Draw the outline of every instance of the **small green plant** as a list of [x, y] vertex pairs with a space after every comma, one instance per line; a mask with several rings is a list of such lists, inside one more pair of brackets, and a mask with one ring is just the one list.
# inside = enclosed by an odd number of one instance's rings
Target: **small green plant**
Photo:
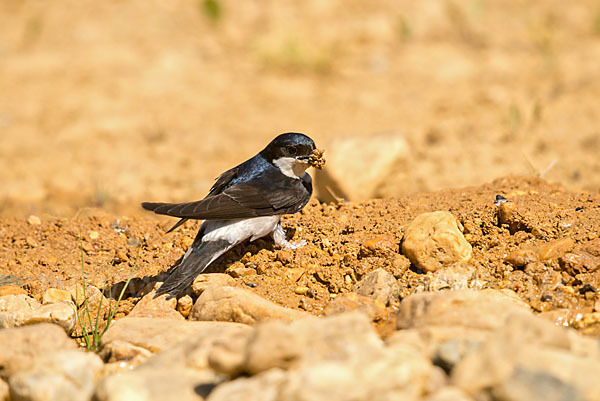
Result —
[[[108, 315], [104, 326], [101, 330], [99, 326], [100, 316], [102, 309], [102, 302], [105, 297], [100, 297], [100, 299], [96, 313], [95, 322], [92, 318], [92, 314], [87, 295], [87, 289], [84, 264], [84, 253], [82, 240], [80, 236], [82, 287], [84, 301], [82, 306], [77, 309], [77, 316], [82, 332], [82, 334], [87, 350], [94, 352], [98, 351], [99, 344], [102, 337], [108, 329], [113, 319], [121, 301], [130, 282], [134, 271], [138, 262], [140, 250], [143, 242], [138, 245], [135, 261], [130, 270], [128, 278], [120, 293], [115, 306], [113, 310], [110, 301], [109, 304]], [[102, 291], [103, 294], [108, 280], [108, 275], [106, 275]]]
[[221, 19], [223, 12], [221, 5], [218, 0], [200, 0], [199, 4], [202, 11], [207, 18], [215, 23]]

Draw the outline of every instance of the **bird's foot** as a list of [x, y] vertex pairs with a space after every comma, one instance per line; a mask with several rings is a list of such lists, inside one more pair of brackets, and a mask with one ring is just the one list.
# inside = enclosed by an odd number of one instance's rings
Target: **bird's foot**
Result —
[[291, 249], [289, 250], [297, 249], [306, 245], [307, 245], [307, 241], [305, 240], [301, 240], [299, 241], [290, 242], [286, 241], [283, 243], [276, 244], [282, 248], [285, 249]]
[[277, 224], [277, 225], [272, 234], [275, 244], [280, 247], [284, 249], [296, 249], [307, 245], [307, 240], [302, 240], [294, 242], [290, 242], [286, 240], [286, 236], [281, 224]]

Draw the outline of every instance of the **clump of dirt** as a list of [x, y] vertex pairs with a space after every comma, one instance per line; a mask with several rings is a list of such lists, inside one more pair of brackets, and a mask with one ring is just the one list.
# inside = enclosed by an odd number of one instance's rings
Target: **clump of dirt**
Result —
[[[572, 191], [536, 178], [507, 177], [482, 186], [408, 195], [397, 198], [374, 200], [354, 204], [341, 202], [325, 204], [312, 200], [301, 213], [284, 217], [283, 224], [292, 240], [305, 239], [309, 244], [294, 251], [276, 249], [269, 238], [237, 246], [208, 268], [206, 272], [229, 272], [237, 283], [283, 306], [305, 310], [319, 316], [330, 301], [340, 294], [352, 291], [354, 284], [366, 274], [378, 268], [385, 269], [398, 279], [401, 297], [429, 289], [435, 273], [422, 273], [400, 252], [404, 228], [420, 213], [444, 209], [453, 213], [464, 227], [465, 238], [473, 246], [473, 257], [469, 265], [474, 268], [467, 285], [474, 288], [505, 288], [513, 290], [536, 311], [557, 313], [565, 310], [565, 319], [576, 311], [580, 317], [597, 310], [597, 290], [600, 286], [600, 195]], [[47, 220], [4, 218], [0, 219], [0, 284], [17, 283], [37, 298], [48, 287], [64, 288], [81, 280], [82, 259], [87, 281], [97, 287], [120, 288], [134, 266], [134, 281], [120, 315], [125, 315], [135, 303], [138, 284], [156, 281], [189, 247], [199, 227], [199, 222], [188, 223], [174, 233], [164, 234], [173, 222], [166, 218], [117, 217], [107, 213], [71, 219], [60, 218]], [[596, 320], [572, 321], [571, 325], [595, 333]], [[508, 202], [495, 205], [496, 195], [502, 195]], [[389, 316], [393, 316], [394, 304], [388, 307]], [[504, 209], [512, 211], [510, 216], [502, 215]], [[380, 322], [383, 328], [391, 322]]]

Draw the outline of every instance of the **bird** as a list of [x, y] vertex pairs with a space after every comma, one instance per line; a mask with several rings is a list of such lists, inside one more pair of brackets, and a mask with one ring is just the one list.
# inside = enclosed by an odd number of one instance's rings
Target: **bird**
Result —
[[281, 215], [297, 213], [307, 204], [312, 194], [312, 178], [306, 171], [311, 165], [320, 168], [324, 165], [323, 151], [316, 148], [314, 141], [304, 133], [287, 132], [277, 136], [260, 152], [246, 161], [224, 172], [218, 177], [203, 200], [182, 203], [142, 202], [142, 207], [157, 214], [181, 218], [167, 233], [174, 230], [190, 219], [203, 220], [195, 239], [182, 258], [172, 266], [168, 277], [156, 292], [156, 297], [167, 293], [170, 297], [177, 296], [187, 289], [198, 275], [220, 256], [235, 246], [247, 240], [253, 241], [271, 234], [276, 245], [286, 249], [295, 249], [305, 245], [307, 241], [288, 242], [280, 220]]

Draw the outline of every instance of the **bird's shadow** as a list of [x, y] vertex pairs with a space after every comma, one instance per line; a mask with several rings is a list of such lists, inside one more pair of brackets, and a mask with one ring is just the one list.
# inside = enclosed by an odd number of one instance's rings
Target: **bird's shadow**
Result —
[[[121, 292], [125, 289], [122, 298], [137, 297], [142, 297], [153, 291], [156, 283], [165, 281], [168, 277], [180, 264], [183, 258], [183, 254], [168, 270], [154, 275], [149, 275], [141, 277], [133, 277], [127, 285], [127, 279], [116, 283], [104, 290], [104, 295], [108, 298], [116, 300], [120, 297]], [[248, 253], [255, 254], [264, 249], [270, 251], [276, 250], [275, 242], [270, 239], [258, 239], [252, 242], [248, 240], [236, 246], [218, 258], [201, 273], [224, 273], [231, 264], [241, 260]], [[295, 228], [291, 228], [286, 231], [286, 238], [293, 238], [295, 232]], [[176, 297], [179, 298], [187, 294], [192, 295], [189, 289]]]

